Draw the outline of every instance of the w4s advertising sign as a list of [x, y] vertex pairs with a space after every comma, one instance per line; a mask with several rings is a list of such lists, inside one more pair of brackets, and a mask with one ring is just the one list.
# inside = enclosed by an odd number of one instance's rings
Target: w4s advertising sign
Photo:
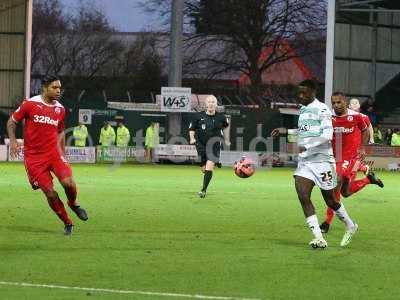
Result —
[[191, 88], [171, 87], [162, 87], [161, 92], [161, 111], [172, 112], [191, 112]]

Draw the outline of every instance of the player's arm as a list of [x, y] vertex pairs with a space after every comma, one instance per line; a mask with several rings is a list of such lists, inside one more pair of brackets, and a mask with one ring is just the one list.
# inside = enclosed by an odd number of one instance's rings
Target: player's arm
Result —
[[373, 144], [375, 143], [374, 140], [374, 132], [373, 127], [371, 123], [369, 123], [368, 130], [368, 140], [369, 144]]
[[14, 118], [10, 117], [7, 122], [7, 131], [10, 141], [10, 154], [12, 158], [16, 157], [19, 149], [19, 146], [16, 137], [16, 133], [17, 123], [12, 119]]
[[58, 144], [61, 155], [64, 156], [65, 154], [65, 132], [64, 134], [65, 126], [65, 122], [64, 124], [65, 116], [65, 110], [63, 114], [63, 115], [59, 122], [57, 129], [58, 133]]
[[63, 131], [61, 132], [59, 132], [58, 137], [59, 144], [59, 148], [61, 152], [61, 155], [64, 156], [65, 154], [65, 135]]
[[16, 132], [17, 124], [22, 120], [26, 118], [28, 114], [28, 104], [25, 100], [13, 114], [12, 114], [7, 122], [7, 131], [10, 141], [10, 156], [12, 157], [16, 157], [20, 146], [17, 141], [16, 136]]
[[[371, 127], [371, 122], [370, 124], [369, 119], [365, 118], [360, 114], [359, 116], [358, 114], [357, 125], [358, 129], [361, 131], [362, 145], [367, 145], [370, 143], [371, 139], [371, 134], [369, 128], [370, 125]], [[372, 141], [373, 139], [373, 129], [372, 131]]]

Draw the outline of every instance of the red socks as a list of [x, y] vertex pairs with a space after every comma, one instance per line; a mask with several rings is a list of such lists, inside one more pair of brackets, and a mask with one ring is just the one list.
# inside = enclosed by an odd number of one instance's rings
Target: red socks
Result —
[[53, 199], [47, 199], [50, 207], [57, 215], [63, 222], [65, 224], [72, 224], [72, 220], [69, 217], [65, 209], [64, 205], [57, 195], [57, 198]]

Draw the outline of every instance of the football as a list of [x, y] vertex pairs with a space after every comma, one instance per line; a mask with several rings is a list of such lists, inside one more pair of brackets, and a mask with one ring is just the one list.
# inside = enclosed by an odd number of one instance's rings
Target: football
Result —
[[255, 170], [255, 164], [252, 160], [245, 157], [242, 157], [240, 161], [239, 162], [235, 162], [233, 168], [236, 175], [241, 178], [246, 178], [250, 177], [254, 174]]

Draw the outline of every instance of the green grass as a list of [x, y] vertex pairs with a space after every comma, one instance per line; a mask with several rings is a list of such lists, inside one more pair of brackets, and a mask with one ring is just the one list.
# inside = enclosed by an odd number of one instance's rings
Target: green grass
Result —
[[[383, 190], [371, 185], [355, 196], [345, 200], [347, 209], [360, 226], [359, 232], [347, 249], [338, 246], [345, 228], [336, 219], [327, 238], [329, 249], [314, 251], [307, 246], [312, 237], [306, 224], [293, 187], [292, 170], [278, 169], [257, 171], [253, 177], [245, 180], [234, 177], [232, 169], [218, 169], [215, 173], [206, 199], [197, 199], [197, 194], [203, 178], [196, 166], [157, 166], [127, 165], [116, 168], [106, 165], [73, 165], [74, 175], [79, 187], [79, 197], [82, 205], [88, 210], [89, 220], [86, 224], [74, 218], [76, 226], [73, 237], [63, 237], [63, 226], [53, 214], [39, 191], [33, 192], [28, 184], [23, 165], [2, 163], [0, 169], [0, 281], [128, 290], [269, 299], [398, 299], [400, 293], [399, 224], [400, 201], [399, 196], [400, 174], [380, 173], [386, 185]], [[135, 295], [121, 295], [93, 292], [0, 285], [0, 299], [180, 299], [184, 298]], [[317, 189], [313, 196], [321, 220], [324, 213], [324, 206]], [[57, 184], [57, 189], [65, 200], [62, 190]]]

